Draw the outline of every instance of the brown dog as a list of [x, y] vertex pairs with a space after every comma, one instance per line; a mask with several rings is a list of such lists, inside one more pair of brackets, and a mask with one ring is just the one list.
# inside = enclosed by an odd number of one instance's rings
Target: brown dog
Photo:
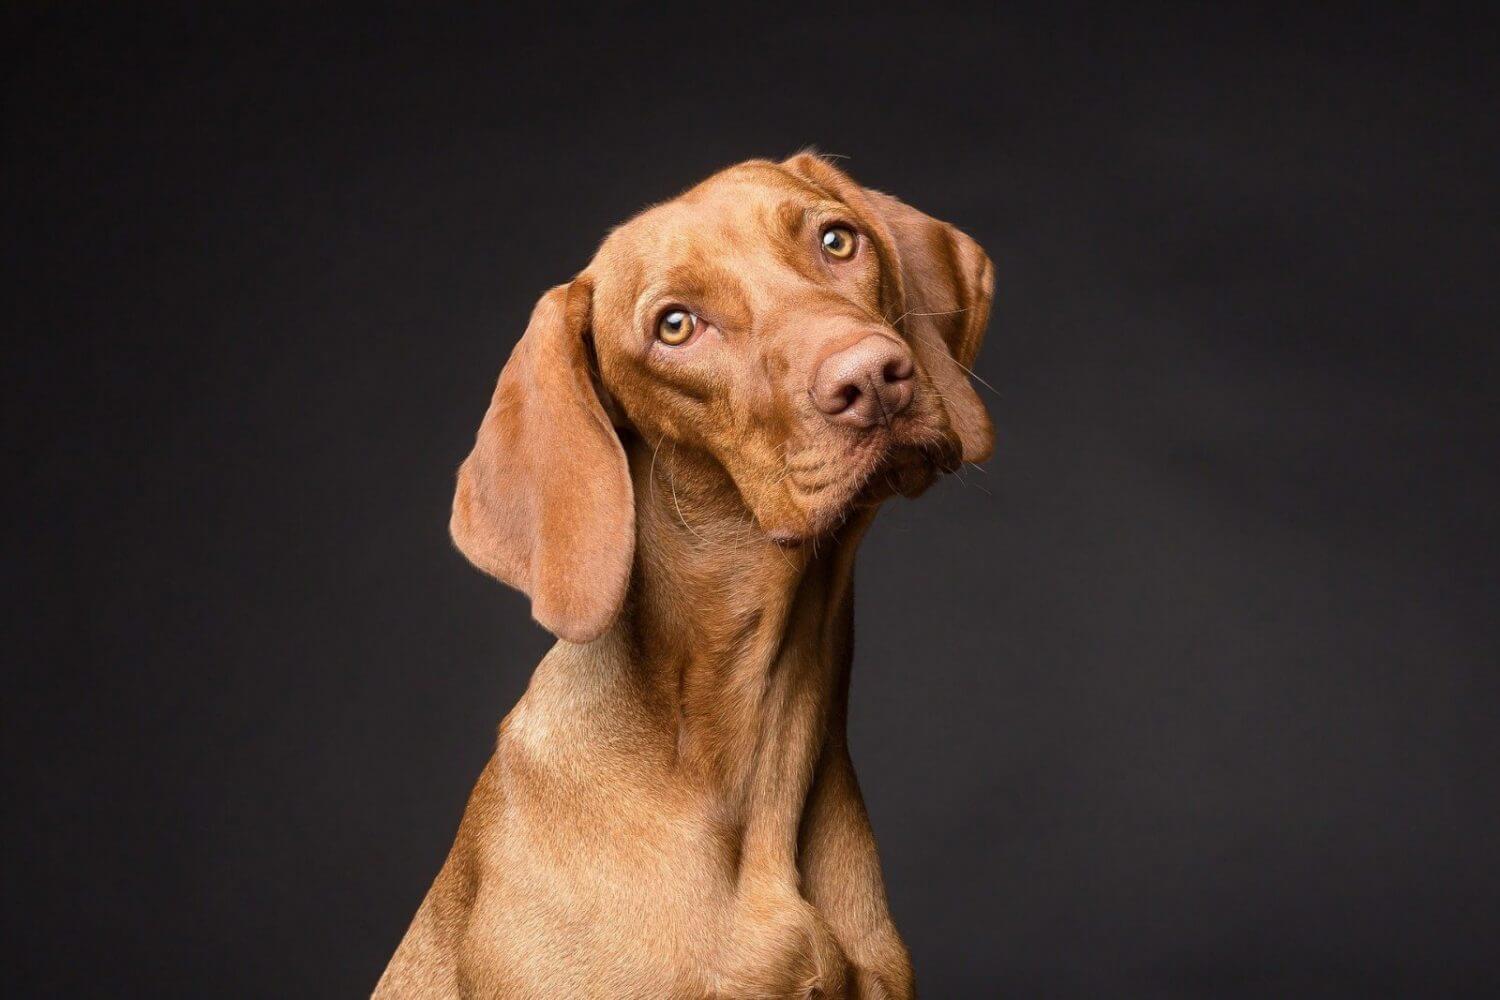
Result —
[[986, 253], [960, 231], [857, 183], [821, 158], [803, 153], [783, 163], [752, 161], [730, 168], [613, 231], [584, 272], [544, 295], [503, 373], [457, 485], [450, 531], [472, 563], [530, 595], [534, 617], [561, 639], [539, 665], [527, 692], [500, 727], [496, 750], [477, 783], [450, 854], [374, 993], [379, 997], [634, 998], [913, 997], [911, 961], [889, 915], [875, 845], [845, 742], [854, 550], [882, 498], [920, 493], [941, 472], [990, 455], [992, 426], [967, 377], [986, 326], [994, 279]]

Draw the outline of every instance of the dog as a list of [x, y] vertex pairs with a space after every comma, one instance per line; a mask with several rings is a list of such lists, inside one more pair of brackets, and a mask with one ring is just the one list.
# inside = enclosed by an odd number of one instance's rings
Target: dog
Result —
[[941, 474], [990, 457], [994, 428], [968, 377], [987, 325], [994, 282], [991, 260], [969, 236], [855, 180], [813, 152], [778, 162], [755, 159], [729, 168], [613, 230], [583, 272], [543, 295], [500, 377], [472, 450], [459, 471], [449, 530], [457, 547], [476, 567], [525, 593], [536, 620], [559, 638], [500, 729], [447, 859], [375, 990], [375, 997], [619, 998], [909, 998], [915, 995], [910, 956], [889, 915], [876, 846], [845, 741], [855, 549], [883, 499], [918, 495]]

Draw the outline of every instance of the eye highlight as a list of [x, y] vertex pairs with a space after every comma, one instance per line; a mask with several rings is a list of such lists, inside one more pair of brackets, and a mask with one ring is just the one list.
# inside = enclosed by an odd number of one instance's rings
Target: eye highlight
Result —
[[855, 233], [846, 226], [834, 225], [824, 230], [820, 239], [821, 246], [825, 253], [839, 260], [849, 259], [854, 253], [857, 246], [857, 239]]
[[698, 319], [694, 314], [681, 309], [671, 309], [662, 315], [657, 325], [656, 336], [662, 342], [670, 346], [678, 346], [690, 340], [698, 327]]

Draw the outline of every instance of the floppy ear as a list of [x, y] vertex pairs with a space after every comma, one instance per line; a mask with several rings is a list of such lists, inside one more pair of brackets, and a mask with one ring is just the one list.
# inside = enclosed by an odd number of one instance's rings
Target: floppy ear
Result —
[[592, 641], [608, 629], [622, 606], [632, 562], [634, 542], [633, 494], [624, 451], [592, 385], [586, 341], [593, 293], [587, 277], [549, 290], [536, 305], [527, 329], [502, 372], [473, 449], [460, 468], [449, 529], [456, 546], [477, 567], [529, 595], [535, 620], [561, 638], [578, 643]]
[[943, 400], [950, 424], [961, 442], [964, 461], [979, 462], [991, 457], [994, 439], [993, 426], [969, 379], [987, 327], [994, 287], [993, 265], [981, 246], [955, 227], [933, 218], [888, 195], [861, 186], [841, 170], [813, 153], [801, 153], [786, 161], [784, 166], [851, 207], [874, 231], [870, 234], [892, 275], [896, 321]]

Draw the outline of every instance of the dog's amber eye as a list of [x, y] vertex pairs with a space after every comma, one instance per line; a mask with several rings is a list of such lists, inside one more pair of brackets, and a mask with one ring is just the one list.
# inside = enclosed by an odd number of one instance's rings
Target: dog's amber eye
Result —
[[841, 226], [832, 226], [824, 231], [821, 238], [821, 243], [825, 252], [838, 259], [847, 259], [852, 256], [856, 246], [855, 234], [848, 228]]
[[658, 324], [657, 335], [662, 342], [671, 346], [676, 346], [684, 343], [692, 337], [697, 325], [697, 318], [692, 314], [683, 310], [671, 310], [664, 314]]

